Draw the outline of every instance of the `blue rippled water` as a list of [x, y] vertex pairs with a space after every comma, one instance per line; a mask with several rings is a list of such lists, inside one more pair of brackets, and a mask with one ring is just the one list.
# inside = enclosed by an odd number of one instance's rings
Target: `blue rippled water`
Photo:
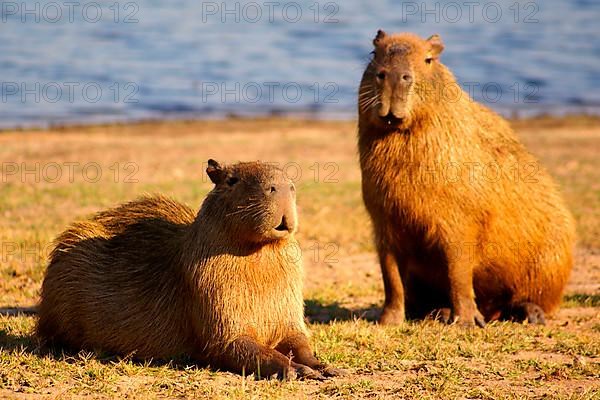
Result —
[[0, 127], [45, 126], [50, 124], [125, 121], [154, 118], [201, 118], [234, 115], [255, 116], [287, 114], [331, 118], [351, 118], [355, 115], [356, 89], [371, 49], [371, 40], [379, 27], [391, 32], [411, 31], [423, 36], [439, 32], [446, 46], [442, 59], [475, 97], [506, 114], [521, 114], [580, 112], [600, 113], [600, 2], [595, 0], [493, 1], [439, 1], [435, 2], [363, 1], [275, 1], [211, 2], [191, 0], [117, 2], [113, 0], [92, 2], [34, 1], [0, 1]]

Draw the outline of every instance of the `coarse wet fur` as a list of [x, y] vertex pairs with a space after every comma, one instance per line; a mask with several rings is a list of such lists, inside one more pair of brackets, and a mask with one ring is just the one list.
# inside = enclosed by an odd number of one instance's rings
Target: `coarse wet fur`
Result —
[[180, 356], [190, 357], [199, 363], [247, 375], [309, 378], [320, 379], [341, 373], [316, 359], [310, 348], [305, 324], [302, 293], [303, 267], [298, 245], [294, 237], [297, 221], [294, 185], [276, 167], [257, 162], [223, 166], [210, 159], [207, 173], [215, 185], [196, 214], [188, 207], [162, 196], [145, 197], [99, 213], [89, 220], [73, 224], [57, 238], [42, 287], [37, 333], [45, 344], [105, 351], [145, 359], [167, 359]]
[[358, 144], [362, 174], [363, 199], [374, 226], [374, 235], [384, 281], [385, 301], [380, 323], [397, 325], [407, 317], [421, 318], [434, 314], [444, 320], [469, 325], [484, 325], [486, 321], [498, 319], [526, 320], [532, 323], [544, 323], [545, 314], [553, 312], [558, 306], [572, 267], [575, 236], [574, 222], [554, 182], [537, 160], [523, 146], [505, 120], [484, 106], [473, 101], [457, 84], [451, 72], [440, 62], [439, 57], [444, 47], [438, 34], [425, 40], [408, 33], [389, 35], [380, 30], [375, 38], [373, 57], [365, 71], [360, 85], [358, 102], [359, 122]]

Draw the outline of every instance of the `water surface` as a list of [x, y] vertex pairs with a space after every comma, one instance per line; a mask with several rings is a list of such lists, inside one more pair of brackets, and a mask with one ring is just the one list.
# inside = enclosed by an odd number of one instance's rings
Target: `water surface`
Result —
[[2, 127], [137, 120], [152, 118], [195, 118], [284, 114], [306, 115], [322, 118], [351, 118], [355, 116], [356, 89], [371, 49], [371, 40], [379, 27], [388, 31], [411, 31], [425, 37], [438, 32], [447, 46], [441, 60], [453, 70], [459, 82], [477, 98], [504, 114], [587, 112], [598, 113], [600, 105], [600, 1], [479, 2], [444, 1], [434, 2], [360, 1], [317, 2], [311, 1], [279, 2], [203, 2], [196, 0], [147, 1], [131, 2], [100, 1], [75, 3], [70, 9], [64, 2], [2, 2], [0, 19], [0, 123]]

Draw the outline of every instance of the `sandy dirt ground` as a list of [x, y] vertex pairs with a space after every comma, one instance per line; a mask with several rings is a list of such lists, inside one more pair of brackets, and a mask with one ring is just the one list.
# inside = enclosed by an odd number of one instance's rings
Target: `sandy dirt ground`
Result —
[[145, 362], [108, 355], [85, 353], [46, 352], [32, 335], [35, 316], [0, 316], [0, 398], [161, 398], [491, 398], [600, 398], [600, 120], [588, 116], [511, 121], [519, 136], [557, 180], [578, 223], [576, 260], [561, 309], [542, 327], [494, 322], [483, 329], [471, 330], [429, 322], [409, 322], [397, 328], [382, 328], [375, 323], [383, 300], [381, 277], [371, 239], [371, 226], [361, 200], [355, 123], [277, 119], [165, 122], [0, 132], [0, 307], [30, 306], [37, 301], [52, 239], [72, 221], [145, 193], [164, 193], [197, 209], [211, 186], [204, 173], [209, 157], [226, 162], [257, 159], [278, 163], [297, 182], [300, 223], [298, 238], [302, 247], [306, 273], [305, 287], [306, 311], [318, 356], [349, 371], [349, 376], [322, 382], [287, 382], [259, 381], [189, 365], [184, 366], [160, 362]]

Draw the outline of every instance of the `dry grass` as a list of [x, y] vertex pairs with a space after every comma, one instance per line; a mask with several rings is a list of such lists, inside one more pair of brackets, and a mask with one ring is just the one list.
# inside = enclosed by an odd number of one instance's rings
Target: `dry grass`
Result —
[[[50, 353], [40, 350], [31, 334], [35, 317], [0, 317], [0, 397], [76, 397], [151, 398], [158, 397], [269, 398], [337, 397], [342, 398], [512, 398], [535, 397], [558, 398], [600, 398], [600, 162], [600, 123], [594, 118], [545, 119], [514, 122], [521, 137], [558, 180], [577, 219], [580, 238], [576, 266], [567, 291], [564, 307], [544, 328], [495, 322], [484, 329], [466, 330], [430, 322], [409, 323], [397, 328], [382, 328], [373, 323], [383, 298], [380, 277], [370, 238], [370, 225], [360, 197], [360, 178], [355, 147], [356, 131], [353, 122], [319, 122], [288, 120], [245, 120], [155, 123], [0, 133], [0, 306], [31, 305], [36, 301], [51, 240], [72, 220], [146, 192], [162, 192], [197, 208], [210, 186], [203, 172], [207, 158], [228, 161], [259, 159], [280, 163], [292, 177], [299, 171], [298, 189], [301, 224], [299, 235], [307, 268], [306, 299], [315, 349], [322, 358], [351, 372], [350, 376], [321, 383], [259, 381], [196, 367], [171, 363], [145, 363], [103, 355]], [[103, 175], [96, 181], [95, 172], [99, 169]]]

